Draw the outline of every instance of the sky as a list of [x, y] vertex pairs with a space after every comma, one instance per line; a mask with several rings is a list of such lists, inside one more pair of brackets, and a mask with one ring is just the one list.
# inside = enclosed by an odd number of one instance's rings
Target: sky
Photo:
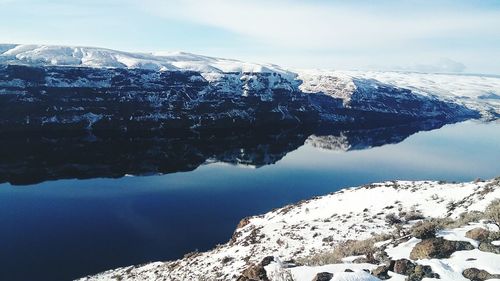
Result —
[[183, 51], [212, 56], [238, 59], [255, 62], [268, 62], [291, 68], [402, 70], [408, 71], [500, 74], [500, 0], [469, 1], [465, 0], [401, 0], [397, 1], [339, 0], [140, 0], [0, 0], [0, 43], [45, 44], [102, 47], [126, 51], [144, 52], [161, 51]]

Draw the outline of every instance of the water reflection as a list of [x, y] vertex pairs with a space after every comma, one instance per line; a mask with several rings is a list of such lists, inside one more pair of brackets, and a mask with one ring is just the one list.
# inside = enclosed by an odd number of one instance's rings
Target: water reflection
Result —
[[396, 126], [370, 129], [333, 128], [329, 127], [311, 128], [298, 127], [293, 129], [236, 131], [171, 134], [167, 136], [101, 135], [27, 135], [3, 136], [0, 140], [0, 183], [7, 182], [16, 185], [24, 185], [59, 179], [116, 178], [128, 175], [139, 175], [162, 174], [193, 170], [206, 163], [218, 162], [255, 167], [259, 167], [276, 163], [288, 153], [295, 150], [307, 142], [313, 146], [331, 150], [357, 150], [401, 142], [409, 136], [419, 131], [436, 129], [444, 125], [441, 121], [427, 120], [427, 121]]
[[[113, 268], [148, 262], [176, 259], [197, 249], [203, 251], [228, 241], [241, 218], [266, 212], [293, 202], [335, 191], [341, 188], [394, 179], [421, 180], [471, 181], [478, 177], [489, 178], [500, 175], [500, 123], [465, 122], [446, 126], [438, 130], [416, 133], [405, 139], [414, 132], [441, 127], [440, 123], [429, 122], [396, 127], [361, 130], [345, 128], [340, 130], [302, 128], [270, 132], [236, 132], [221, 134], [182, 135], [165, 137], [109, 136], [46, 136], [2, 137], [0, 148], [0, 173], [2, 181], [22, 183], [42, 181], [46, 182], [22, 188], [5, 183], [0, 185], [0, 224], [5, 231], [0, 231], [0, 280], [68, 280]], [[46, 181], [52, 179], [82, 177], [120, 177], [125, 174], [145, 174], [158, 172], [171, 173], [161, 176]], [[257, 169], [242, 169], [233, 165], [202, 164], [220, 162], [261, 167]], [[182, 169], [195, 171], [173, 173]]]

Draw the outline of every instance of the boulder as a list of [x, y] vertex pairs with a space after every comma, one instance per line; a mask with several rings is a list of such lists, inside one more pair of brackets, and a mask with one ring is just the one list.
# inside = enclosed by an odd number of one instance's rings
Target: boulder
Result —
[[416, 265], [413, 270], [408, 276], [407, 281], [419, 281], [423, 279], [424, 278], [433, 278], [438, 279], [440, 278], [439, 274], [433, 272], [431, 267], [426, 265]]
[[466, 232], [465, 236], [468, 238], [469, 238], [480, 241], [486, 241], [488, 238], [490, 233], [491, 232], [483, 228], [478, 227], [470, 230]]
[[496, 246], [489, 242], [481, 242], [479, 246], [479, 250], [486, 252], [492, 252], [490, 253], [500, 254], [500, 246]]
[[468, 268], [463, 271], [462, 274], [465, 278], [469, 279], [472, 281], [481, 281], [491, 279], [500, 278], [500, 274], [491, 274], [484, 270], [482, 270], [475, 268]]
[[267, 266], [268, 265], [272, 262], [274, 261], [274, 257], [272, 256], [267, 256], [264, 258], [263, 259], [260, 264], [263, 266]]
[[269, 281], [267, 274], [264, 268], [265, 267], [260, 264], [253, 264], [244, 270], [241, 275], [237, 280], [238, 281]]
[[415, 269], [415, 264], [410, 261], [411, 260], [403, 259], [399, 259], [401, 260], [396, 260], [394, 263], [392, 271], [398, 274], [405, 275], [410, 275]]
[[353, 270], [349, 269], [345, 269], [344, 272], [355, 272]]
[[321, 273], [317, 273], [315, 277], [311, 280], [314, 281], [329, 281], [333, 278], [333, 274], [328, 272], [319, 272]]
[[385, 265], [382, 265], [372, 270], [371, 274], [376, 277], [382, 280], [385, 280], [390, 278], [389, 274], [388, 276], [389, 267]]
[[251, 265], [243, 271], [240, 277], [238, 277], [237, 281], [269, 281], [266, 271], [264, 267], [268, 265], [275, 260], [273, 256], [266, 256], [260, 263]]
[[445, 258], [449, 258], [453, 252], [463, 250], [471, 250], [475, 248], [469, 243], [462, 241], [452, 241], [446, 240], [441, 237], [436, 238], [432, 238], [423, 240], [414, 246], [410, 254], [410, 259], [415, 260], [421, 259], [438, 258], [438, 259]]
[[419, 281], [425, 278], [439, 278], [439, 275], [433, 272], [431, 267], [423, 265], [418, 265], [406, 259], [401, 259], [397, 260], [392, 260], [389, 266], [389, 270], [401, 275], [409, 276], [404, 280], [413, 281]]

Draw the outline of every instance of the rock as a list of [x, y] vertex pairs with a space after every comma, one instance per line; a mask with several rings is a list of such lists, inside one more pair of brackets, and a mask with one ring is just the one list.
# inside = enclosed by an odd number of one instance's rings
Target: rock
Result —
[[450, 241], [446, 240], [442, 238], [430, 238], [432, 239], [427, 239], [420, 242], [415, 245], [410, 254], [410, 259], [414, 260], [430, 258], [445, 258], [450, 256], [455, 250], [454, 244]]
[[471, 250], [475, 248], [469, 243], [462, 241], [452, 241], [446, 240], [441, 237], [426, 239], [418, 243], [412, 250], [410, 254], [410, 259], [414, 260], [432, 258], [449, 258], [453, 252], [463, 250]]
[[352, 263], [358, 263], [356, 264], [362, 263], [379, 264], [379, 263], [375, 258], [373, 254], [370, 253], [365, 256], [367, 257], [360, 257], [353, 260]]
[[452, 241], [452, 242], [455, 246], [455, 251], [457, 251], [472, 250], [476, 248], [471, 244], [469, 242], [463, 241]]
[[491, 231], [489, 234], [488, 241], [493, 241], [500, 240], [500, 231]]
[[258, 281], [260, 280], [251, 279], [245, 276], [242, 275], [240, 276], [235, 280], [238, 281]]
[[465, 236], [468, 238], [469, 238], [480, 241], [486, 241], [488, 238], [490, 233], [491, 232], [483, 228], [479, 228], [479, 227], [470, 230], [466, 232]]
[[258, 264], [254, 264], [250, 266], [243, 271], [241, 276], [236, 280], [239, 281], [269, 281], [267, 274], [264, 268], [264, 267], [268, 265], [275, 260], [273, 256], [267, 256]]
[[241, 275], [237, 280], [238, 281], [269, 281], [268, 277], [263, 265], [261, 264], [253, 264], [244, 270]]
[[355, 272], [353, 270], [349, 269], [345, 269], [344, 273], [345, 272]]
[[227, 264], [228, 263], [234, 259], [235, 258], [227, 256], [225, 257], [220, 261], [224, 264]]
[[382, 280], [385, 280], [390, 278], [389, 274], [388, 276], [389, 267], [385, 265], [382, 265], [372, 270], [371, 274], [376, 277]]
[[406, 275], [410, 275], [415, 269], [415, 264], [413, 264], [410, 260], [404, 259], [399, 259], [401, 260], [396, 260], [394, 263], [393, 269], [392, 271], [398, 274]]
[[490, 253], [500, 254], [500, 246], [496, 246], [494, 245], [489, 242], [481, 242], [479, 246], [479, 250], [486, 252], [492, 252]]
[[328, 272], [319, 272], [321, 273], [317, 273], [315, 277], [314, 277], [312, 281], [328, 281], [332, 279], [333, 278], [333, 274]]
[[413, 272], [411, 272], [408, 276], [407, 281], [419, 281], [423, 279], [424, 278], [434, 278], [438, 279], [440, 278], [439, 274], [432, 272], [432, 268], [430, 266], [424, 265], [416, 265], [414, 268]]
[[380, 264], [390, 262], [391, 260], [390, 258], [385, 251], [381, 250], [374, 253], [373, 256], [374, 261], [376, 261], [375, 264], [379, 263]]
[[439, 278], [439, 275], [433, 272], [431, 267], [429, 266], [418, 265], [406, 259], [401, 259], [397, 260], [390, 260], [389, 270], [399, 274], [408, 276], [405, 280], [412, 281], [419, 281], [425, 278]]
[[270, 264], [270, 263], [274, 261], [274, 257], [272, 256], [268, 256], [266, 257], [262, 260], [260, 264], [265, 267], [266, 266]]
[[243, 218], [242, 221], [241, 219], [236, 228], [238, 229], [242, 228], [250, 223], [250, 219], [249, 217], [245, 217], [247, 218]]
[[476, 268], [468, 268], [463, 271], [462, 274], [465, 278], [469, 279], [472, 281], [481, 281], [485, 280], [492, 279], [500, 278], [500, 274], [491, 274], [484, 270], [480, 270]]

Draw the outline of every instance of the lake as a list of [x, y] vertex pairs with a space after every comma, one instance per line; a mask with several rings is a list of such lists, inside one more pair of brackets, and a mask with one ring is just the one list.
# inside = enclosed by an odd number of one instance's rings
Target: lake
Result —
[[307, 130], [262, 133], [254, 136], [246, 133], [217, 136], [118, 139], [92, 136], [55, 138], [38, 137], [4, 138], [1, 142], [0, 183], [0, 280], [69, 280], [116, 267], [161, 260], [175, 259], [195, 250], [204, 251], [229, 240], [237, 224], [243, 217], [259, 214], [292, 202], [335, 191], [347, 187], [394, 179], [463, 181], [500, 176], [500, 122], [467, 121], [451, 125], [433, 124], [371, 130], [340, 130], [317, 132], [312, 137]]

